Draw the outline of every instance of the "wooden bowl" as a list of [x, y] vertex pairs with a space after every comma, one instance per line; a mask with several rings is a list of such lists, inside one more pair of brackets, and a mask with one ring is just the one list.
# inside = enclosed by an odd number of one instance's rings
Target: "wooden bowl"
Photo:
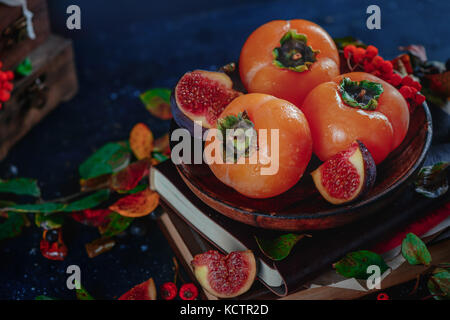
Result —
[[[428, 107], [425, 102], [421, 107], [417, 107], [411, 116], [410, 127], [406, 137], [402, 144], [390, 154], [388, 158], [377, 167], [377, 178], [374, 188], [363, 197], [350, 204], [338, 206], [332, 205], [325, 201], [316, 189], [309, 173], [319, 166], [320, 162], [317, 158], [313, 158], [303, 177], [298, 184], [285, 193], [273, 198], [261, 200], [252, 199], [242, 195], [233, 189], [225, 185], [214, 176], [207, 164], [196, 165], [192, 164], [184, 164], [176, 166], [180, 175], [187, 185], [202, 201], [215, 210], [232, 219], [260, 228], [289, 231], [302, 231], [328, 229], [344, 225], [355, 221], [375, 212], [385, 206], [402, 193], [420, 169], [423, 164], [432, 141], [432, 124], [431, 115]], [[178, 126], [173, 121], [172, 130]]]

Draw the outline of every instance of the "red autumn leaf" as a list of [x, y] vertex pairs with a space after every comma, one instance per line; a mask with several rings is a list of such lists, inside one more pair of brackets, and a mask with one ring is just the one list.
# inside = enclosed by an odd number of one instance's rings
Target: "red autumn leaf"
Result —
[[148, 175], [151, 163], [149, 157], [142, 160], [134, 163], [130, 165], [126, 168], [112, 176], [110, 185], [113, 190], [120, 191], [129, 191], [135, 188], [144, 177]]
[[129, 141], [130, 147], [138, 160], [141, 160], [150, 157], [153, 150], [154, 139], [152, 131], [143, 123], [137, 123], [131, 131]]
[[88, 209], [83, 211], [79, 212], [72, 213], [71, 215], [74, 220], [83, 224], [94, 227], [98, 227], [107, 223], [109, 219], [108, 218], [108, 217], [111, 212], [109, 209], [99, 209], [95, 210], [91, 209]]
[[170, 155], [170, 151], [169, 134], [167, 134], [157, 139], [154, 144], [154, 152], [158, 152], [163, 154], [166, 155]]
[[109, 209], [120, 214], [124, 216], [129, 217], [135, 218], [145, 216], [151, 213], [158, 207], [159, 203], [159, 194], [149, 189], [147, 189], [141, 192], [127, 196], [117, 201], [116, 203], [109, 207]]
[[80, 182], [81, 192], [87, 192], [102, 189], [108, 187], [108, 186], [110, 182], [111, 176], [110, 174], [106, 174], [94, 178], [86, 179], [81, 179]]

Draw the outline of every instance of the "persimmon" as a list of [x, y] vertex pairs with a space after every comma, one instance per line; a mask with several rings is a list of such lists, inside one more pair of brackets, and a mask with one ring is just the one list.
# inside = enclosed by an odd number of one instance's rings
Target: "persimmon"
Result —
[[292, 20], [288, 21], [276, 20], [263, 25], [253, 32], [242, 47], [239, 64], [240, 75], [243, 83], [249, 93], [266, 93], [289, 101], [300, 108], [307, 94], [320, 83], [329, 81], [339, 74], [339, 55], [335, 43], [325, 30], [316, 24], [306, 20]]
[[338, 76], [329, 82], [323, 83], [312, 90], [305, 100], [301, 108], [309, 122], [313, 139], [313, 151], [322, 161], [326, 161], [336, 154], [350, 147], [353, 141], [358, 140], [362, 142], [370, 152], [376, 164], [380, 163], [395, 149], [401, 144], [405, 137], [409, 127], [410, 116], [408, 106], [406, 101], [399, 91], [388, 83], [371, 74], [360, 72], [355, 72]]
[[[207, 139], [205, 149], [205, 158], [215, 176], [222, 182], [245, 196], [253, 198], [270, 198], [283, 193], [295, 185], [301, 178], [310, 160], [312, 152], [312, 139], [308, 123], [303, 113], [290, 102], [265, 94], [254, 93], [241, 96], [232, 101], [225, 109], [220, 116], [216, 126], [217, 130], [210, 130]], [[241, 139], [242, 144], [231, 135], [230, 143], [230, 134], [240, 133], [238, 129], [249, 130], [254, 133], [253, 139]]]

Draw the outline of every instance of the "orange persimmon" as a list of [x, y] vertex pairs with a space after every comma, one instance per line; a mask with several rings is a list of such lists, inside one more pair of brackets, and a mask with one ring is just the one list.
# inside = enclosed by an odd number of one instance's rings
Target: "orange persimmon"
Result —
[[354, 140], [359, 140], [365, 144], [377, 164], [381, 163], [391, 152], [399, 146], [404, 139], [409, 127], [410, 114], [407, 103], [398, 90], [386, 82], [371, 74], [360, 72], [339, 75], [330, 82], [323, 83], [312, 90], [305, 100], [301, 108], [309, 122], [313, 139], [313, 151], [324, 162], [334, 155], [348, 148]]
[[[312, 139], [307, 120], [301, 111], [290, 102], [265, 94], [254, 93], [241, 96], [232, 101], [221, 114], [217, 123], [217, 130], [210, 130], [207, 139], [205, 149], [205, 157], [213, 173], [220, 181], [244, 195], [251, 198], [270, 198], [283, 193], [295, 185], [301, 178], [310, 160], [312, 152]], [[227, 154], [229, 138], [229, 133], [236, 133], [239, 129], [250, 130], [254, 135], [255, 139], [249, 139], [242, 143], [236, 142], [231, 134], [231, 157]]]
[[276, 20], [263, 25], [253, 32], [247, 40], [242, 49], [239, 62], [240, 76], [248, 92], [266, 93], [289, 101], [300, 108], [307, 94], [320, 83], [329, 81], [339, 74], [339, 55], [335, 43], [325, 30], [316, 24], [306, 20], [292, 20], [288, 21]]

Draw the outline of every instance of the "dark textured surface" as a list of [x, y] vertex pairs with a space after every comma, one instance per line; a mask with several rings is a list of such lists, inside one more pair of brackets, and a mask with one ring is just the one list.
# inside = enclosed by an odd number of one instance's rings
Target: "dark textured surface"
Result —
[[[106, 142], [125, 139], [135, 122], [146, 122], [158, 137], [168, 129], [169, 124], [150, 116], [138, 99], [138, 93], [152, 87], [172, 87], [183, 72], [196, 68], [213, 69], [237, 58], [241, 47], [250, 32], [264, 22], [275, 19], [303, 18], [312, 20], [322, 25], [334, 37], [352, 35], [378, 47], [385, 58], [395, 58], [398, 46], [416, 43], [425, 45], [430, 59], [445, 61], [450, 55], [448, 16], [450, 5], [448, 1], [271, 1], [256, 0], [244, 2], [235, 0], [199, 1], [168, 0], [159, 2], [130, 0], [126, 1], [49, 0], [54, 31], [74, 40], [80, 86], [80, 92], [73, 100], [62, 105], [27, 135], [0, 165], [0, 177], [7, 178], [16, 175], [37, 178], [44, 192], [44, 199], [50, 199], [75, 192], [78, 187], [77, 166], [95, 150]], [[144, 218], [140, 223], [148, 228], [146, 236], [127, 236], [110, 252], [91, 260], [85, 255], [84, 244], [99, 237], [95, 230], [71, 222], [66, 228], [65, 235], [70, 252], [66, 262], [51, 262], [41, 257], [38, 246], [40, 234], [36, 228], [29, 228], [23, 237], [0, 243], [0, 299], [32, 299], [41, 293], [61, 298], [73, 298], [74, 294], [65, 288], [65, 268], [72, 264], [81, 265], [82, 281], [94, 296], [103, 299], [117, 297], [132, 286], [153, 276], [158, 285], [172, 279], [171, 262], [172, 253], [156, 224]], [[427, 163], [450, 159], [450, 120], [441, 110], [433, 109], [434, 124], [437, 132]], [[79, 4], [82, 11], [82, 31], [70, 31], [65, 28], [66, 8], [70, 4]], [[382, 11], [382, 30], [372, 32], [365, 27], [366, 9], [369, 4], [379, 4]], [[392, 294], [392, 298], [405, 298], [407, 289], [400, 288]]]

